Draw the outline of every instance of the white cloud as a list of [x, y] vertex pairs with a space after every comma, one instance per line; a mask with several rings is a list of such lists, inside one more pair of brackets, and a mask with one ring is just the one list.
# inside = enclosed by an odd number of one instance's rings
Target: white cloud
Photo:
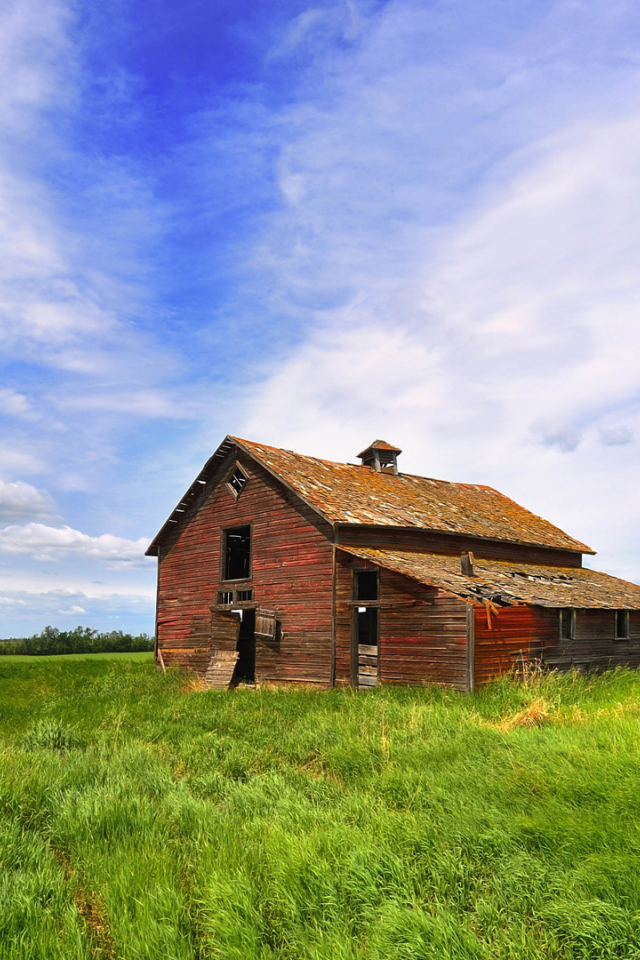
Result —
[[22, 440], [13, 443], [7, 442], [0, 444], [0, 475], [31, 474], [43, 472], [45, 466], [41, 457], [34, 455], [32, 448], [33, 444], [29, 441]]
[[633, 438], [633, 433], [628, 427], [622, 426], [601, 428], [600, 433], [601, 442], [606, 446], [623, 446], [632, 442]]
[[355, 2], [346, 2], [324, 7], [310, 7], [293, 17], [267, 55], [267, 62], [303, 54], [314, 55], [319, 44], [323, 46], [331, 40], [354, 40], [362, 21]]
[[187, 419], [203, 416], [209, 405], [208, 400], [204, 395], [195, 398], [185, 391], [168, 388], [164, 390], [157, 389], [137, 390], [115, 389], [109, 392], [99, 393], [88, 392], [80, 397], [69, 396], [59, 401], [59, 409], [64, 410], [99, 410], [124, 413], [137, 417], [172, 419]]
[[29, 129], [35, 112], [52, 105], [59, 105], [59, 98], [70, 93], [65, 84], [66, 73], [74, 66], [74, 52], [66, 33], [70, 13], [68, 4], [54, 0], [6, 0], [0, 14], [0, 122], [8, 131], [22, 133]]
[[561, 419], [556, 419], [534, 424], [532, 430], [533, 435], [545, 446], [554, 447], [565, 453], [571, 453], [578, 447], [582, 440], [582, 433], [571, 424]]
[[55, 512], [54, 504], [49, 495], [22, 481], [10, 483], [0, 480], [0, 522], [46, 519], [50, 519]]
[[10, 388], [0, 388], [0, 412], [11, 416], [29, 418], [32, 416], [32, 410], [28, 398], [23, 394]]
[[30, 523], [23, 526], [12, 525], [0, 530], [0, 552], [11, 554], [26, 554], [38, 560], [52, 560], [59, 559], [70, 553], [95, 560], [105, 561], [109, 563], [148, 563], [143, 554], [151, 541], [147, 538], [140, 538], [134, 541], [108, 534], [95, 537], [83, 533], [68, 526], [54, 527], [38, 523]]

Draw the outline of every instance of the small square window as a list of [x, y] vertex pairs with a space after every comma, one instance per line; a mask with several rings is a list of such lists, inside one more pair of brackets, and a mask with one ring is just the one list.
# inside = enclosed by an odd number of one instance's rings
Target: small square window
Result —
[[615, 610], [615, 639], [629, 639], [629, 610]]
[[236, 498], [240, 496], [248, 479], [241, 467], [237, 463], [227, 482], [229, 487]]
[[253, 589], [237, 590], [236, 593], [236, 602], [248, 602], [253, 600]]
[[233, 595], [233, 591], [219, 591], [217, 595], [217, 601], [218, 605], [229, 605], [233, 604], [234, 597]]
[[559, 612], [559, 635], [561, 639], [575, 639], [576, 625], [576, 613], [575, 609], [561, 609]]

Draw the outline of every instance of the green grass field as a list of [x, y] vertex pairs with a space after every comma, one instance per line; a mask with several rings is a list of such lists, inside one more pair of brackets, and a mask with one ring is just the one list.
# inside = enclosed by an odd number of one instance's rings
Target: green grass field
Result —
[[59, 654], [44, 656], [36, 656], [24, 654], [2, 654], [0, 662], [28, 662], [32, 663], [53, 660], [59, 660], [72, 661], [93, 659], [98, 660], [103, 660], [108, 659], [125, 661], [144, 662], [152, 663], [154, 659], [154, 652], [140, 651], [130, 652], [90, 653], [72, 654]]
[[201, 693], [176, 673], [159, 674], [151, 663], [122, 658], [40, 660], [11, 663], [0, 659], [0, 957], [5, 958], [147, 958], [155, 960], [276, 960], [443, 960], [447, 958], [604, 960], [640, 958], [640, 675], [622, 671], [595, 679], [569, 675], [519, 687], [503, 681], [471, 697], [435, 690], [379, 689], [366, 693], [266, 689]]

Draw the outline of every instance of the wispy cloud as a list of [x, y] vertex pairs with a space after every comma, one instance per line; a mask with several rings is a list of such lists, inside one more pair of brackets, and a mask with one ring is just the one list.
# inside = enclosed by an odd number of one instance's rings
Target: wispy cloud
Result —
[[[413, 4], [390, 4], [378, 27], [331, 86], [331, 97], [291, 112], [291, 136], [280, 157], [284, 210], [274, 218], [258, 254], [276, 277], [273, 286], [286, 310], [306, 316], [312, 335], [270, 363], [265, 382], [257, 387], [241, 432], [310, 452], [350, 458], [373, 436], [383, 436], [405, 448], [404, 469], [493, 483], [605, 551], [604, 563], [629, 549], [640, 518], [631, 478], [640, 464], [636, 443], [640, 406], [636, 356], [640, 355], [640, 281], [634, 259], [640, 242], [640, 115], [636, 96], [637, 62], [618, 64], [578, 88], [583, 73], [577, 49], [553, 48], [544, 71], [516, 43], [501, 56], [488, 49], [465, 64], [465, 82], [475, 82], [471, 126], [461, 126], [470, 97], [455, 69], [446, 79], [437, 60], [414, 55], [429, 36], [424, 14]], [[558, 102], [553, 97], [562, 63], [574, 73]], [[571, 16], [568, 6], [557, 4], [544, 27]], [[519, 106], [529, 122], [529, 132], [509, 123]], [[434, 99], [450, 80], [454, 87], [443, 96], [449, 118]], [[640, 577], [639, 556], [624, 573]], [[455, 153], [462, 130], [467, 138], [459, 155]]]

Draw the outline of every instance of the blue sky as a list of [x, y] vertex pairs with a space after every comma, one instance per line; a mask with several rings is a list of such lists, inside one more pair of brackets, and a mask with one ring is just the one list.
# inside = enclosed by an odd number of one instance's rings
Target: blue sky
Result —
[[20, 636], [51, 624], [152, 631], [156, 561], [141, 558], [145, 545], [226, 432], [328, 458], [349, 460], [376, 436], [403, 447], [402, 468], [443, 478], [492, 484], [599, 550], [592, 565], [640, 582], [638, 478], [640, 423], [640, 8], [631, 2], [417, 2], [194, 2], [7, 0], [0, 11], [0, 427], [0, 636]]

